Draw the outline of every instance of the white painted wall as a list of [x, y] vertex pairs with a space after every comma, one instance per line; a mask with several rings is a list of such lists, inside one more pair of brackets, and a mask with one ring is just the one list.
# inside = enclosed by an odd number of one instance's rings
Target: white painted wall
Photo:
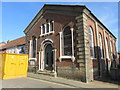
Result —
[[[21, 54], [25, 54], [25, 45], [21, 45], [23, 46], [17, 46], [10, 48], [6, 49], [6, 53], [12, 53]], [[22, 51], [22, 47], [24, 51], [23, 53]]]

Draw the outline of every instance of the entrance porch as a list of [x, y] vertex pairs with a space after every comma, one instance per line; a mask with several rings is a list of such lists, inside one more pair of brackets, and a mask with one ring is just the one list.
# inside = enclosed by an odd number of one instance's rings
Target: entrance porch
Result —
[[53, 45], [53, 41], [51, 40], [45, 39], [47, 40], [45, 40], [41, 43], [41, 47], [39, 53], [39, 63], [38, 61], [39, 65], [39, 70], [37, 72], [40, 74], [48, 75], [53, 76], [57, 77], [55, 76], [57, 76], [56, 69], [56, 50]]

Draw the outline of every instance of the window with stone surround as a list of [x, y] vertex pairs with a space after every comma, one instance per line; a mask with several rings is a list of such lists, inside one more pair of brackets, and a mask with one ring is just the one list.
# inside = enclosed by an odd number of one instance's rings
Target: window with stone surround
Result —
[[109, 55], [108, 46], [108, 40], [109, 39], [105, 38], [105, 42], [106, 50], [106, 58], [109, 59]]
[[54, 21], [52, 19], [50, 22], [50, 31], [54, 31]]
[[110, 43], [110, 52], [112, 60], [113, 58], [113, 50], [112, 45], [113, 47], [112, 42], [111, 40]]
[[50, 26], [48, 18], [46, 21], [46, 33], [49, 33], [50, 32], [49, 28], [50, 30]]
[[33, 36], [32, 39], [32, 58], [35, 58], [36, 54], [36, 37]]
[[99, 38], [100, 50], [100, 56], [102, 60], [103, 58], [103, 44], [102, 40], [102, 36], [99, 32]]
[[42, 34], [45, 34], [45, 24], [43, 24], [42, 27]]
[[72, 54], [72, 37], [70, 27], [69, 26], [65, 28], [63, 32], [63, 55], [66, 56], [71, 56]]
[[90, 54], [91, 58], [94, 58], [94, 38], [93, 31], [92, 27], [89, 27], [88, 30], [89, 39], [90, 49]]
[[41, 30], [40, 28], [41, 32], [41, 36], [52, 33], [54, 33], [54, 21], [53, 20], [49, 20], [47, 19], [45, 24], [42, 24], [41, 28], [40, 26]]

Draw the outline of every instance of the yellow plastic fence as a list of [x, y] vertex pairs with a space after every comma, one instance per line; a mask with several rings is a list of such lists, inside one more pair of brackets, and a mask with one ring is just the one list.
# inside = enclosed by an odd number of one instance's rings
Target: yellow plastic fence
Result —
[[28, 62], [28, 55], [26, 54], [17, 54], [7, 53], [3, 53], [5, 54], [0, 54], [0, 79], [8, 79], [22, 77], [26, 77], [27, 76]]

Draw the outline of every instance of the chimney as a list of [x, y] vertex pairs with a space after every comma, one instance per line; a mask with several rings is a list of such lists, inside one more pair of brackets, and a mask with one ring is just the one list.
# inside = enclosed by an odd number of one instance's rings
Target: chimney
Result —
[[9, 40], [6, 42], [9, 43], [11, 41]]

